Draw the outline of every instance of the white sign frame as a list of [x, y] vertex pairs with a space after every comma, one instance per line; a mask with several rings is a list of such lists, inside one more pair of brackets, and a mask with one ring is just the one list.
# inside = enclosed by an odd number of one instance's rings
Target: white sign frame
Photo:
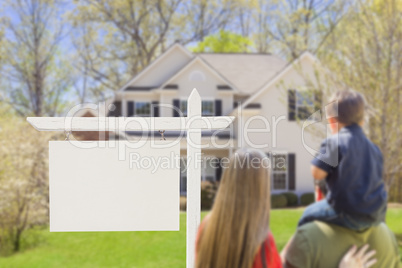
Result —
[[133, 131], [182, 130], [187, 131], [187, 157], [194, 161], [187, 161], [187, 225], [186, 248], [186, 268], [194, 267], [195, 257], [195, 245], [197, 230], [200, 223], [201, 201], [200, 197], [201, 173], [201, 165], [196, 160], [201, 158], [201, 129], [223, 129], [229, 126], [234, 120], [235, 116], [202, 117], [201, 109], [201, 98], [197, 90], [194, 87], [188, 99], [188, 108], [187, 117], [150, 117], [146, 118], [140, 117], [57, 117], [28, 117], [27, 120], [33, 127], [39, 131], [120, 131]]
[[[104, 141], [95, 141], [98, 146], [91, 148], [85, 148], [76, 146], [68, 141], [49, 141], [49, 178], [50, 232], [80, 232], [131, 231], [180, 231], [180, 225], [179, 198], [180, 194], [178, 177], [180, 176], [180, 143], [175, 143], [166, 148], [165, 141], [156, 140], [148, 142], [137, 148], [130, 148], [130, 141], [118, 141], [116, 146], [103, 146]], [[123, 149], [125, 159], [119, 159], [119, 154]], [[140, 165], [139, 160], [144, 160], [144, 164]], [[154, 165], [150, 159], [156, 160]], [[81, 143], [92, 143], [92, 141], [83, 142]]]

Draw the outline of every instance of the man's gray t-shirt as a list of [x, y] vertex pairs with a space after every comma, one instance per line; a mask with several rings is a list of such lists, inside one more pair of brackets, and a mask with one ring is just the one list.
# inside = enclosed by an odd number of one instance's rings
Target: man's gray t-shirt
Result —
[[368, 243], [370, 250], [376, 250], [376, 255], [377, 263], [370, 268], [400, 268], [400, 261], [397, 243], [394, 235], [384, 223], [378, 225], [370, 228], [363, 232], [359, 232], [336, 225], [317, 221], [299, 227], [286, 253], [286, 262], [284, 267], [289, 268], [337, 268], [342, 258], [353, 245], [360, 247]]

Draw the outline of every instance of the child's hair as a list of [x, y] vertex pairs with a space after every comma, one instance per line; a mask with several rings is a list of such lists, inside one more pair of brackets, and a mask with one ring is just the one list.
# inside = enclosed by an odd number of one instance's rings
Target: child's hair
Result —
[[345, 125], [358, 124], [363, 121], [365, 112], [366, 103], [365, 99], [363, 95], [355, 91], [351, 90], [343, 90], [335, 93], [331, 98], [329, 103], [326, 108], [327, 112], [327, 117], [333, 117], [337, 119], [341, 123]]

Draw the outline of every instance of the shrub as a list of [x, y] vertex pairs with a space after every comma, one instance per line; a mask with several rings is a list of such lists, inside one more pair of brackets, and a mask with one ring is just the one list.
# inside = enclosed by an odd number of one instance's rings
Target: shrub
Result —
[[217, 191], [218, 190], [219, 182], [202, 181], [201, 184], [201, 210], [209, 210], [212, 208], [213, 204]]
[[287, 203], [287, 199], [284, 195], [280, 194], [274, 194], [272, 195], [271, 196], [271, 208], [281, 208], [286, 207]]
[[310, 204], [315, 202], [315, 197], [314, 193], [306, 193], [302, 195], [301, 195], [300, 199], [301, 205], [306, 206]]
[[297, 206], [298, 204], [298, 197], [295, 193], [291, 192], [285, 192], [287, 193], [282, 193], [282, 195], [284, 195], [286, 197], [287, 201], [287, 206], [290, 207]]
[[182, 211], [186, 211], [186, 208], [187, 200], [185, 196], [180, 196], [180, 210]]
[[26, 124], [25, 120], [4, 112], [2, 108], [0, 110], [0, 123], [1, 127], [0, 136], [0, 240], [0, 256], [7, 256], [17, 252], [27, 245], [33, 243], [26, 243], [25, 239], [27, 231], [33, 227], [42, 225], [48, 223], [48, 154], [48, 148], [47, 141], [50, 139], [55, 139], [59, 136], [52, 137], [52, 133], [38, 133]]

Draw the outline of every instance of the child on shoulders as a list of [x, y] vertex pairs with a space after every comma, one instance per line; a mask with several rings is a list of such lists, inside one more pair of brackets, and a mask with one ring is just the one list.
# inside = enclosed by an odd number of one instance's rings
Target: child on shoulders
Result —
[[382, 176], [383, 170], [383, 159], [379, 148], [368, 139], [362, 129], [366, 104], [363, 95], [352, 90], [338, 91], [331, 99], [330, 103], [326, 106], [328, 119], [333, 135], [322, 142], [319, 155], [313, 159], [311, 169], [314, 179], [319, 180], [325, 179], [329, 191], [325, 199], [308, 206], [299, 222], [299, 226], [312, 221], [317, 220], [335, 224], [354, 230], [363, 230], [380, 223], [385, 219], [387, 196]]

